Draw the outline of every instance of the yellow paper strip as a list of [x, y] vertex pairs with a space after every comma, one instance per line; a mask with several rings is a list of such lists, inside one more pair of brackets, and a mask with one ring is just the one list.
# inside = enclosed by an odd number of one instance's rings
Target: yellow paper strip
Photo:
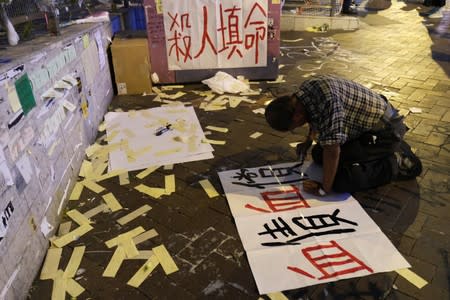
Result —
[[102, 196], [107, 205], [113, 213], [114, 212], [119, 210], [123, 208], [122, 207], [118, 200], [116, 198], [112, 193], [108, 193], [108, 194]]
[[102, 176], [103, 172], [105, 171], [108, 166], [108, 164], [103, 162], [101, 163], [99, 163], [98, 166], [95, 167], [93, 173], [93, 177], [96, 178]]
[[72, 278], [75, 276], [77, 271], [79, 267], [85, 251], [86, 246], [76, 246], [73, 251], [70, 259], [64, 272], [63, 278]]
[[288, 299], [283, 293], [279, 292], [274, 292], [276, 293], [270, 293], [266, 295], [272, 300], [288, 300]]
[[85, 151], [86, 155], [90, 158], [92, 156], [103, 147], [97, 143], [93, 143], [95, 144], [89, 146]]
[[136, 175], [137, 178], [142, 179], [146, 177], [152, 173], [153, 172], [157, 170], [160, 166], [152, 166], [150, 167], [145, 170], [141, 172]]
[[125, 259], [126, 255], [125, 254], [125, 250], [121, 247], [117, 247], [112, 257], [102, 275], [104, 277], [115, 277], [122, 263]]
[[227, 128], [222, 127], [210, 126], [206, 126], [206, 129], [215, 131], [225, 133], [226, 133], [230, 130]]
[[117, 221], [120, 225], [124, 225], [130, 222], [136, 218], [149, 211], [150, 209], [151, 211], [151, 206], [147, 205], [144, 205], [139, 208], [123, 217], [117, 220]]
[[424, 286], [428, 284], [428, 282], [424, 279], [409, 269], [398, 269], [400, 270], [396, 270], [396, 272], [407, 280], [418, 288], [420, 289], [424, 287]]
[[54, 240], [53, 243], [56, 246], [60, 248], [63, 247], [68, 244], [75, 240], [76, 240], [83, 235], [93, 229], [93, 227], [92, 226], [88, 224], [84, 224], [63, 236]]
[[172, 173], [171, 175], [166, 175], [165, 178], [165, 191], [166, 195], [170, 195], [171, 193], [175, 192], [175, 177]]
[[69, 211], [65, 214], [69, 217], [76, 223], [81, 226], [82, 225], [86, 224], [90, 224], [90, 220], [84, 215], [79, 212], [78, 210], [74, 209]]
[[108, 142], [111, 142], [118, 134], [119, 132], [115, 130], [113, 131], [109, 134], [108, 135], [106, 139], [104, 139]]
[[163, 156], [171, 154], [178, 152], [182, 151], [181, 150], [181, 148], [173, 148], [175, 149], [170, 149], [162, 151], [157, 152], [156, 151], [154, 155], [157, 156]]
[[122, 238], [118, 245], [119, 248], [123, 248], [125, 252], [126, 258], [132, 258], [138, 255], [139, 255], [139, 251], [136, 246], [132, 239], [128, 237], [129, 238], [123, 239]]
[[157, 188], [149, 187], [143, 184], [141, 184], [137, 186], [136, 185], [135, 189], [142, 193], [143, 193], [157, 199], [161, 197], [162, 195], [166, 194], [166, 190], [162, 188]]
[[250, 134], [250, 138], [255, 139], [260, 138], [258, 137], [262, 136], [262, 133], [258, 132], [253, 133], [251, 136]]
[[145, 241], [154, 237], [158, 236], [158, 234], [156, 230], [155, 229], [151, 229], [133, 238], [133, 242], [137, 245]]
[[121, 240], [125, 237], [133, 238], [139, 235], [144, 232], [145, 232], [145, 229], [142, 227], [141, 226], [134, 228], [134, 229], [127, 232], [116, 237], [105, 242], [105, 245], [109, 248], [111, 248], [118, 245]]
[[169, 164], [171, 165], [166, 165], [164, 166], [164, 170], [173, 170], [174, 164]]
[[96, 183], [96, 182], [88, 180], [85, 180], [82, 182], [85, 187], [96, 193], [100, 193], [104, 191], [106, 189], [104, 188]]
[[203, 188], [209, 197], [209, 198], [213, 198], [219, 195], [215, 188], [214, 187], [209, 181], [210, 180], [205, 179], [198, 182], [200, 183], [200, 184]]
[[50, 279], [55, 277], [57, 273], [60, 260], [62, 252], [62, 248], [49, 248], [41, 271], [40, 278], [41, 280], [45, 280]]
[[225, 141], [217, 140], [207, 139], [209, 138], [206, 138], [202, 139], [203, 144], [204, 143], [207, 143], [217, 145], [223, 145], [227, 142]]
[[167, 275], [168, 275], [175, 272], [179, 270], [174, 261], [167, 250], [164, 245], [160, 245], [152, 249], [152, 250], [163, 268], [166, 274]]
[[66, 292], [67, 282], [63, 277], [63, 272], [62, 270], [58, 270], [53, 282], [53, 286], [51, 298], [53, 300], [65, 300], [65, 296]]
[[125, 128], [127, 129], [123, 129], [125, 130], [123, 131], [128, 138], [132, 138], [136, 136], [135, 135], [129, 128]]
[[99, 205], [95, 207], [84, 213], [84, 216], [87, 218], [91, 218], [100, 213], [105, 211], [109, 209], [107, 205], [102, 203], [102, 204]]
[[156, 256], [154, 255], [149, 258], [146, 262], [135, 274], [127, 283], [129, 285], [138, 288], [142, 283], [151, 273], [154, 269], [159, 263], [159, 262]]
[[66, 290], [69, 295], [73, 298], [75, 298], [82, 294], [85, 290], [79, 283], [72, 279], [65, 279], [66, 281], [65, 286], [66, 284]]
[[80, 169], [79, 176], [82, 177], [88, 178], [92, 176], [93, 172], [93, 168], [91, 162], [86, 160], [84, 160]]
[[121, 185], [125, 185], [130, 184], [129, 175], [129, 174], [130, 173], [126, 172], [119, 175], [119, 184]]
[[148, 260], [150, 257], [154, 255], [153, 251], [149, 250], [141, 250], [138, 255], [131, 258], [125, 258], [127, 259], [138, 260], [144, 259]]
[[102, 132], [106, 130], [106, 126], [105, 122], [103, 122], [99, 125], [98, 130], [100, 132]]
[[66, 221], [68, 222], [64, 222], [59, 225], [58, 234], [58, 236], [62, 236], [70, 232], [70, 230], [72, 223], [71, 221]]
[[96, 178], [95, 179], [96, 183], [97, 182], [114, 177], [114, 176], [118, 176], [128, 171], [125, 171], [127, 170], [122, 169], [118, 170], [112, 171]]
[[79, 200], [80, 197], [83, 189], [84, 187], [82, 183], [83, 182], [76, 182], [76, 183], [69, 198], [69, 200]]

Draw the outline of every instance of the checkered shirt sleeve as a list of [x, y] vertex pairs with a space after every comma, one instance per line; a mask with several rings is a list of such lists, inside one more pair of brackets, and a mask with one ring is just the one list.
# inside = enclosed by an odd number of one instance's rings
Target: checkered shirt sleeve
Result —
[[380, 119], [386, 108], [386, 102], [380, 95], [361, 85], [355, 82], [328, 75], [318, 76], [304, 82], [297, 93], [304, 105], [310, 118], [310, 125], [319, 132], [318, 143], [324, 145], [343, 144], [348, 141], [358, 137], [364, 132], [369, 131]]

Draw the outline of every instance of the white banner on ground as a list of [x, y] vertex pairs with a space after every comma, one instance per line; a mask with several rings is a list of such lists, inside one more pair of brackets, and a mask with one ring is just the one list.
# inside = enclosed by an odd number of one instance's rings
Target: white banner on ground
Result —
[[105, 117], [108, 145], [118, 146], [109, 153], [109, 171], [124, 169], [130, 171], [142, 169], [152, 166], [166, 165], [213, 158], [211, 145], [203, 142], [205, 137], [193, 107], [173, 106], [175, 107], [161, 107], [144, 110], [125, 112], [108, 112]]
[[379, 272], [384, 272], [410, 267], [406, 261], [354, 198], [347, 194], [332, 194], [322, 198], [305, 193], [299, 183], [307, 178], [320, 179], [321, 170], [314, 165], [300, 165], [296, 163], [287, 163], [277, 165], [227, 171], [218, 173], [231, 209], [259, 291], [262, 294], [297, 288], [348, 278], [364, 276]]

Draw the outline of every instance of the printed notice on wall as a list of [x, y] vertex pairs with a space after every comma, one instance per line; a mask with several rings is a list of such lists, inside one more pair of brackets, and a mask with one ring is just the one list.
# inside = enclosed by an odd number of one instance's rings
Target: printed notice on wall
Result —
[[164, 0], [163, 5], [163, 11], [167, 53], [169, 70], [209, 69], [222, 68], [248, 67], [267, 66], [267, 34], [268, 12], [268, 2], [264, 0], [245, 1], [241, 0], [217, 1], [200, 0], [193, 1]]

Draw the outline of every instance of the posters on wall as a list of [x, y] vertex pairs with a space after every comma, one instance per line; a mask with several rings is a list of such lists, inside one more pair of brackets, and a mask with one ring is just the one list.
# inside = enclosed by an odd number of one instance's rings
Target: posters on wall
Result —
[[347, 194], [331, 194], [323, 198], [318, 198], [305, 192], [300, 185], [301, 181], [310, 178], [319, 179], [321, 170], [314, 166], [301, 166], [296, 163], [273, 165], [254, 168], [249, 168], [220, 172], [219, 176], [230, 206], [260, 294], [268, 293], [298, 288], [348, 278], [364, 276], [379, 272], [383, 272], [406, 268], [410, 266], [379, 228], [370, 218], [355, 199]]
[[215, 1], [202, 0], [196, 1], [186, 1], [168, 0], [162, 2], [167, 53], [169, 70], [208, 69], [263, 66], [267, 66], [267, 39], [268, 1], [264, 0], [246, 1], [241, 0]]

